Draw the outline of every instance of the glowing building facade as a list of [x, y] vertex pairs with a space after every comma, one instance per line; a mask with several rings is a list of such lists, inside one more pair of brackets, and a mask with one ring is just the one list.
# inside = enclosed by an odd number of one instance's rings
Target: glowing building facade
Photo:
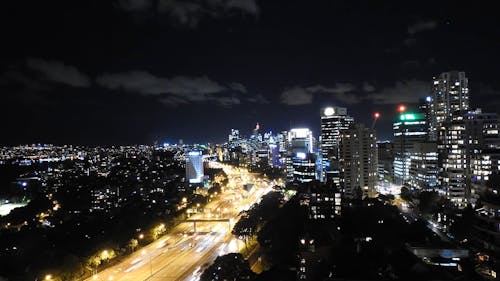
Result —
[[190, 183], [201, 183], [203, 180], [204, 175], [204, 171], [202, 153], [201, 151], [190, 151], [186, 152], [186, 181]]
[[287, 164], [287, 181], [292, 182], [308, 182], [317, 179], [316, 166], [316, 158], [313, 152], [313, 136], [311, 131], [306, 128], [294, 128], [296, 129], [291, 129], [288, 135], [288, 155]]

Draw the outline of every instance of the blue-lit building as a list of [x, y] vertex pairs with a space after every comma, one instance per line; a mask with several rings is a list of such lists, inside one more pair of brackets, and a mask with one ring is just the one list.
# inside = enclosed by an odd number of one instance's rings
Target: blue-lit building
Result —
[[187, 151], [186, 154], [186, 182], [191, 183], [201, 183], [203, 180], [204, 175], [204, 171], [202, 153], [201, 151], [197, 151], [191, 150], [193, 151]]

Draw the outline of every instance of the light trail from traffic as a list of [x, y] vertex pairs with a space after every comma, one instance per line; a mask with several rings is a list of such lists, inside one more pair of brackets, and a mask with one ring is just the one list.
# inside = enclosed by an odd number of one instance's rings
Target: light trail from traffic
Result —
[[[220, 194], [203, 208], [211, 212], [192, 214], [189, 219], [198, 220], [209, 219], [215, 216], [228, 219], [230, 222], [196, 222], [197, 233], [193, 233], [193, 222], [185, 222], [178, 225], [156, 241], [135, 252], [119, 263], [102, 271], [87, 279], [88, 281], [95, 280], [199, 280], [201, 274], [206, 267], [215, 260], [217, 256], [233, 252], [237, 252], [243, 247], [243, 243], [234, 237], [231, 233], [232, 226], [239, 218], [240, 212], [247, 209], [253, 204], [259, 202], [261, 197], [272, 190], [273, 183], [262, 179], [256, 174], [249, 173], [246, 169], [241, 169], [218, 163], [212, 161], [211, 165], [217, 168], [222, 168], [228, 177], [228, 183]], [[255, 185], [249, 192], [243, 190], [243, 184], [248, 183]]]

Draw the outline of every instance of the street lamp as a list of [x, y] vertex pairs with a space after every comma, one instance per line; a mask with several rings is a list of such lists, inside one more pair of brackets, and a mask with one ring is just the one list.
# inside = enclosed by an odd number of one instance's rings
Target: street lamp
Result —
[[53, 280], [52, 277], [52, 275], [50, 274], [46, 274], [44, 280]]
[[107, 259], [109, 258], [109, 254], [108, 250], [103, 250], [101, 254], [101, 259]]

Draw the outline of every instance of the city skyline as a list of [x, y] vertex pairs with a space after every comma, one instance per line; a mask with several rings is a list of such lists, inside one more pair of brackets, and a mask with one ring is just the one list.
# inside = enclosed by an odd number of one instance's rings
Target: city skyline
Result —
[[493, 70], [499, 61], [498, 20], [487, 4], [434, 3], [431, 9], [424, 2], [407, 6], [399, 2], [356, 5], [340, 2], [293, 3], [254, 1], [157, 1], [118, 0], [107, 3], [88, 1], [70, 4], [61, 2], [31, 4], [28, 8], [20, 2], [6, 4], [1, 16], [8, 49], [1, 56], [0, 88], [4, 94], [5, 107], [0, 117], [6, 121], [4, 145], [27, 143], [123, 144], [163, 142], [221, 142], [228, 129], [235, 128], [249, 132], [258, 121], [264, 130], [279, 130], [294, 127], [310, 127], [316, 137], [320, 134], [320, 124], [317, 119], [318, 112], [325, 106], [346, 107], [355, 119], [369, 127], [373, 112], [382, 113], [377, 125], [378, 139], [391, 139], [391, 124], [397, 116], [396, 107], [400, 102], [416, 107], [419, 97], [430, 95], [433, 77], [452, 70], [464, 71], [469, 78], [471, 108], [480, 107], [491, 113], [498, 109], [500, 85]]
[[276, 281], [393, 280], [409, 281], [464, 280], [500, 280], [500, 86], [496, 66], [500, 64], [500, 19], [493, 3], [375, 1], [197, 0], [19, 1], [4, 3], [0, 15], [4, 52], [0, 52], [0, 78], [2, 134], [0, 145], [0, 281], [150, 280], [211, 281], [221, 280]]

